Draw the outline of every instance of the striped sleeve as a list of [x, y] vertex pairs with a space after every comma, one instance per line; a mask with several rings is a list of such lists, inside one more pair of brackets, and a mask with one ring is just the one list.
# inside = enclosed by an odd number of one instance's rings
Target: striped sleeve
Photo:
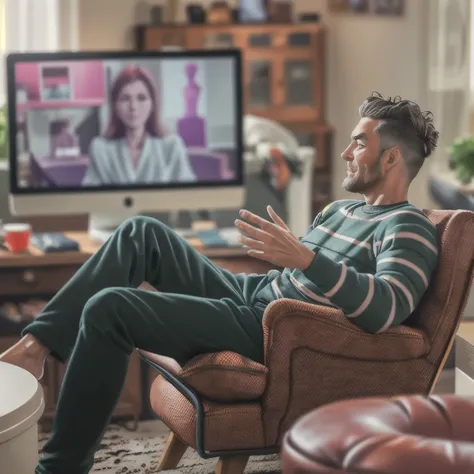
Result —
[[438, 259], [438, 244], [436, 228], [425, 216], [403, 215], [390, 219], [380, 240], [375, 243], [376, 261], [376, 274], [361, 273], [341, 262], [337, 262], [318, 252], [312, 263], [303, 273], [318, 286], [333, 305], [339, 308], [360, 328], [371, 333], [383, 332], [390, 327], [401, 324], [414, 311], [430, 282]]

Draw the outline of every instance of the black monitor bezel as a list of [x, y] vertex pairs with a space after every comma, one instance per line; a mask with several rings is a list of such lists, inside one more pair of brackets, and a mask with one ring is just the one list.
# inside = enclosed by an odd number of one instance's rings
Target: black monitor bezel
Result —
[[[220, 189], [244, 185], [244, 166], [243, 121], [242, 64], [241, 51], [237, 49], [226, 49], [224, 50], [198, 50], [154, 51], [141, 52], [131, 51], [57, 52], [27, 53], [10, 53], [6, 59], [8, 88], [7, 92], [8, 108], [10, 189], [11, 194], [18, 195], [81, 193], [88, 192], [96, 193], [111, 192], [135, 192], [155, 190], [165, 190], [197, 188], [195, 189], [212, 188]], [[49, 62], [60, 61], [109, 60], [126, 59], [131, 61], [141, 59], [182, 59], [184, 58], [204, 59], [217, 58], [229, 58], [234, 60], [236, 72], [235, 95], [236, 151], [238, 156], [235, 179], [222, 182], [210, 181], [200, 181], [188, 183], [139, 184], [96, 186], [81, 186], [58, 188], [25, 188], [18, 186], [18, 167], [16, 138], [17, 133], [16, 118], [16, 101], [15, 64], [25, 62]]]

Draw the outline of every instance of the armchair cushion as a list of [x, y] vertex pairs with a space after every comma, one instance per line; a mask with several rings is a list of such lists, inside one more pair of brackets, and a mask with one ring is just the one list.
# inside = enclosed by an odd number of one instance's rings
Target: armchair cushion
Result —
[[148, 359], [177, 376], [184, 382], [205, 398], [212, 401], [221, 402], [252, 401], [262, 396], [266, 386], [267, 368], [257, 362], [233, 352], [227, 351], [200, 355], [193, 358], [182, 367], [172, 359], [145, 351], [139, 351]]
[[215, 401], [227, 402], [258, 399], [263, 393], [266, 385], [267, 368], [251, 359], [229, 351], [206, 354], [195, 357], [184, 366], [180, 373], [180, 378], [186, 382], [207, 399]]

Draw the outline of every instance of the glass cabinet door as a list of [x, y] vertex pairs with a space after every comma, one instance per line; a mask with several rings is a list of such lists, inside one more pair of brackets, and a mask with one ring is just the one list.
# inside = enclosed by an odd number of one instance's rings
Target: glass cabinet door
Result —
[[204, 47], [208, 49], [222, 49], [231, 48], [235, 47], [235, 43], [233, 35], [230, 33], [222, 32], [214, 33], [210, 31], [205, 33], [204, 34]]
[[162, 34], [161, 48], [182, 48], [186, 47], [186, 41], [185, 32], [182, 30], [174, 28], [165, 29]]
[[312, 64], [309, 60], [301, 59], [293, 60], [289, 59], [284, 62], [285, 105], [290, 107], [295, 106], [314, 106], [314, 77], [312, 69]]
[[249, 60], [246, 65], [247, 71], [247, 107], [252, 108], [268, 108], [272, 106], [272, 85], [273, 65], [270, 60], [262, 59], [256, 60]]
[[323, 115], [323, 96], [322, 92], [323, 84], [323, 70], [320, 71], [318, 63], [312, 52], [289, 50], [280, 56], [274, 66], [277, 71], [275, 79], [276, 88], [275, 97], [278, 98], [277, 104], [280, 110], [281, 119], [288, 121], [318, 121]]
[[186, 47], [189, 49], [222, 49], [235, 48], [239, 47], [236, 35], [230, 31], [225, 31], [210, 29], [190, 28], [186, 30]]

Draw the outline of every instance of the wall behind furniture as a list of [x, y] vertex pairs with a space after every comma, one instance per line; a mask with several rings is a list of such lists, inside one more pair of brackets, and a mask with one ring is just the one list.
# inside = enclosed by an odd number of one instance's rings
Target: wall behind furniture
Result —
[[[333, 151], [334, 155], [333, 192], [335, 200], [350, 196], [340, 186], [345, 174], [345, 163], [339, 158], [346, 145], [353, 127], [358, 119], [358, 106], [371, 91], [376, 90], [388, 95], [398, 94], [419, 102], [424, 107], [428, 107], [426, 94], [427, 84], [426, 76], [428, 24], [426, 10], [427, 0], [406, 1], [406, 14], [400, 18], [375, 18], [371, 16], [332, 15], [327, 13], [327, 0], [294, 0], [295, 16], [304, 11], [320, 11], [324, 22], [328, 25], [327, 40], [327, 70], [326, 81], [327, 87], [326, 100], [328, 121], [336, 128]], [[62, 4], [60, 37], [65, 49], [75, 46], [74, 35], [78, 37], [77, 46], [84, 50], [116, 49], [129, 49], [133, 47], [133, 26], [136, 22], [136, 8], [141, 0], [83, 0], [77, 1], [65, 0]], [[427, 183], [428, 169], [427, 165], [420, 173], [412, 187], [409, 200], [421, 207], [431, 207]], [[181, 1], [179, 20], [185, 20], [185, 2]], [[209, 5], [212, 0], [201, 0], [202, 5]]]
[[[423, 107], [430, 107], [427, 103], [427, 53], [428, 25], [425, 0], [410, 1], [406, 0], [406, 14], [399, 18], [388, 18], [369, 16], [327, 15], [326, 0], [300, 0], [298, 7], [303, 10], [311, 5], [323, 13], [324, 22], [328, 25], [327, 56], [328, 69], [326, 78], [327, 90], [326, 99], [328, 121], [336, 128], [336, 136], [334, 141], [333, 174], [333, 194], [336, 199], [346, 198], [351, 196], [342, 189], [340, 184], [346, 174], [346, 164], [339, 156], [349, 142], [349, 138], [354, 126], [358, 120], [358, 107], [373, 90], [388, 96], [398, 95], [416, 101]], [[426, 166], [411, 186], [410, 201], [421, 207], [430, 207], [427, 182], [428, 166]]]
[[[426, 76], [428, 24], [426, 10], [427, 0], [406, 1], [406, 14], [400, 18], [376, 18], [371, 16], [337, 15], [327, 14], [327, 0], [294, 0], [295, 16], [304, 11], [320, 11], [324, 22], [328, 26], [327, 39], [326, 111], [327, 119], [336, 129], [333, 149], [334, 153], [333, 193], [335, 200], [350, 196], [340, 186], [345, 174], [345, 164], [339, 157], [347, 144], [351, 132], [358, 119], [358, 106], [371, 91], [376, 90], [387, 95], [400, 95], [419, 102], [424, 107], [428, 107], [426, 94], [427, 84]], [[116, 49], [129, 49], [133, 47], [133, 26], [136, 22], [136, 10], [139, 0], [79, 0], [76, 5], [77, 22], [71, 19], [73, 2], [66, 1], [61, 15], [64, 20], [61, 35], [65, 48], [73, 45], [72, 35], [78, 34], [78, 48], [85, 50]], [[424, 168], [413, 185], [409, 200], [421, 207], [431, 207], [427, 185], [428, 167]], [[185, 20], [185, 2], [181, 1], [179, 20]], [[203, 5], [209, 5], [213, 0], [200, 0]]]
[[[328, 14], [326, 0], [294, 0], [295, 16], [302, 12], [317, 11], [322, 13], [323, 22], [328, 25], [327, 42], [327, 87], [326, 100], [328, 121], [335, 126], [333, 192], [335, 199], [341, 199], [350, 196], [340, 187], [345, 174], [345, 164], [339, 157], [347, 144], [351, 132], [358, 119], [358, 107], [367, 95], [376, 90], [386, 95], [400, 95], [419, 102], [424, 107], [428, 107], [426, 94], [427, 30], [426, 0], [406, 1], [406, 14], [400, 18], [386, 18], [363, 15], [338, 15]], [[88, 50], [133, 48], [133, 26], [135, 22], [137, 6], [141, 1], [125, 0], [80, 0], [78, 18], [79, 48]], [[427, 188], [427, 166], [413, 184], [409, 200], [421, 207], [431, 206]], [[185, 21], [185, 2], [181, 1], [178, 20]], [[211, 4], [213, 0], [200, 0], [203, 6]], [[155, 4], [164, 4], [157, 0]]]

